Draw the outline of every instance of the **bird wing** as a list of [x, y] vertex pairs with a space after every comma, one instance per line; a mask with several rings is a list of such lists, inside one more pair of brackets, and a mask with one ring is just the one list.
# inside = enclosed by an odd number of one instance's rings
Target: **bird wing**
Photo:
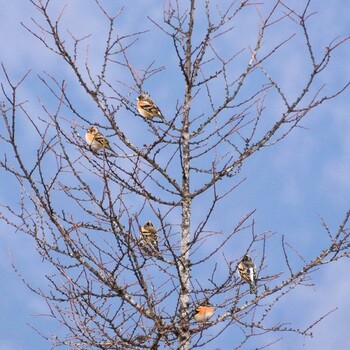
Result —
[[158, 242], [158, 237], [157, 232], [153, 229], [147, 229], [143, 227], [141, 229], [141, 241], [145, 244], [149, 246], [154, 249], [154, 250], [159, 251]]
[[95, 134], [94, 140], [100, 144], [104, 147], [108, 149], [110, 149], [109, 141], [101, 134], [97, 134], [96, 136]]
[[161, 111], [160, 110], [157, 105], [153, 102], [149, 101], [140, 101], [140, 107], [148, 113], [149, 113], [155, 116], [157, 115], [161, 117], [162, 115]]

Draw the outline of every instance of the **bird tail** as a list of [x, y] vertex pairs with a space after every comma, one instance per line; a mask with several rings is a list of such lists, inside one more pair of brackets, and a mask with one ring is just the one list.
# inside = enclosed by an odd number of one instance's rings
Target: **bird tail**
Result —
[[167, 122], [164, 116], [162, 115], [164, 114], [158, 113], [157, 113], [156, 117], [154, 117], [152, 118], [152, 122], [158, 123], [162, 123], [161, 122], [166, 124]]
[[166, 123], [166, 120], [164, 116], [162, 115], [164, 114], [160, 114], [160, 116], [159, 116], [162, 121], [162, 122]]

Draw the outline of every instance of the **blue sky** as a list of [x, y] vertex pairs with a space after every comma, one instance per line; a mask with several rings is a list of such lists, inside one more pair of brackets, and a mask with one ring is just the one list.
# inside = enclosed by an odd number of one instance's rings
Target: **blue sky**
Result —
[[[257, 230], [276, 232], [269, 254], [278, 256], [282, 254], [279, 243], [282, 234], [309, 260], [326, 245], [326, 236], [321, 225], [320, 216], [324, 218], [332, 230], [336, 230], [350, 206], [350, 119], [348, 114], [350, 89], [342, 95], [313, 111], [302, 123], [303, 128], [296, 129], [283, 141], [254, 155], [245, 165], [242, 172], [247, 179], [234, 194], [233, 208], [222, 210], [219, 221], [228, 225], [233, 216], [237, 218], [253, 209], [257, 210], [255, 216]], [[14, 232], [1, 222], [0, 227], [0, 267], [3, 278], [1, 307], [0, 350], [49, 349], [49, 344], [27, 325], [32, 325], [46, 334], [62, 331], [55, 322], [47, 318], [34, 316], [46, 313], [47, 307], [41, 299], [30, 291], [17, 276], [11, 266], [12, 259], [19, 269], [34, 286], [46, 288], [46, 281], [44, 276], [49, 270], [36, 253], [34, 243], [20, 232]], [[287, 336], [271, 349], [347, 349], [347, 345], [350, 282], [347, 277], [350, 263], [345, 260], [334, 265], [329, 265], [314, 273], [315, 288], [298, 288], [274, 310], [273, 317], [294, 321], [302, 326], [335, 308], [339, 308], [315, 328], [314, 337], [305, 339], [295, 336]], [[20, 22], [30, 23], [30, 18], [38, 15], [29, 3], [19, 0], [3, 1], [1, 3], [0, 25], [1, 61], [6, 66], [11, 77], [16, 80], [31, 68], [32, 74], [21, 89], [21, 98], [30, 100], [28, 108], [34, 115], [41, 115], [40, 98], [50, 105], [50, 97], [36, 77], [44, 71], [65, 78], [71, 85], [77, 101], [81, 100], [80, 112], [90, 115], [96, 114], [97, 110], [85, 97], [68, 68], [64, 66], [59, 58], [48, 51], [21, 26]], [[157, 59], [157, 66], [165, 65], [165, 70], [146, 84], [161, 107], [167, 111], [176, 106], [174, 101], [165, 106], [163, 102], [171, 99], [181, 87], [181, 78], [178, 74], [176, 57], [168, 54], [173, 49], [164, 36], [147, 20], [145, 13], [154, 19], [161, 20], [162, 16], [160, 1], [137, 1], [137, 12], [131, 4], [125, 6], [125, 14], [120, 21], [121, 32], [151, 29], [152, 36], [146, 36], [146, 43], [154, 45], [153, 50], [132, 53], [146, 60]], [[89, 57], [93, 68], [98, 65], [104, 42], [100, 39], [107, 28], [93, 1], [77, 0], [68, 2], [67, 14], [64, 18], [65, 24], [77, 34], [82, 35], [91, 32]], [[350, 4], [346, 1], [336, 0], [329, 4], [315, 1], [318, 13], [313, 22], [313, 39], [320, 52], [332, 39], [350, 34], [349, 18]], [[287, 51], [282, 51], [282, 57], [291, 61], [287, 64], [281, 59], [281, 64], [270, 68], [271, 72], [280, 78], [283, 85], [292, 95], [298, 87], [305, 63], [302, 58], [300, 44], [297, 40]], [[334, 62], [324, 77], [330, 88], [338, 86], [350, 76], [350, 45], [346, 44], [332, 56]], [[249, 21], [240, 23], [244, 28], [244, 38], [234, 33], [232, 40], [253, 40], [256, 16]], [[1, 202], [11, 203], [12, 189], [1, 180], [0, 195]], [[36, 145], [35, 141], [25, 146], [28, 157]], [[230, 338], [225, 336], [222, 349], [230, 349]], [[120, 80], [126, 79], [122, 71], [116, 71]], [[272, 342], [281, 335], [271, 335]], [[1, 71], [0, 80], [5, 80]], [[135, 133], [142, 132], [136, 128]]]

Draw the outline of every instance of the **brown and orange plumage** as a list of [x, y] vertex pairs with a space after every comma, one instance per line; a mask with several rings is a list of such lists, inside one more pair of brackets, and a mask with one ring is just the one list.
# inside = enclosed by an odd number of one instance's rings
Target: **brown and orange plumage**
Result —
[[111, 151], [113, 151], [111, 147], [110, 146], [109, 142], [104, 135], [101, 134], [96, 126], [90, 126], [87, 131], [85, 135], [85, 139], [87, 143], [91, 148], [92, 150], [96, 150], [107, 149]]
[[205, 302], [207, 303], [203, 303], [196, 307], [196, 308], [193, 314], [193, 317], [197, 323], [203, 323], [207, 321], [214, 313], [214, 309], [210, 304], [209, 302]]
[[139, 97], [137, 99], [137, 109], [141, 116], [148, 119], [159, 118], [163, 121], [165, 121], [165, 119], [163, 115], [158, 107], [154, 101], [150, 98], [149, 94], [145, 93], [141, 93]]
[[158, 235], [156, 229], [155, 229], [153, 224], [151, 221], [147, 221], [140, 229], [140, 233], [139, 240], [140, 244], [144, 247], [146, 251], [154, 253], [159, 253], [158, 240]]
[[243, 281], [249, 284], [250, 288], [250, 293], [252, 294], [256, 293], [256, 268], [254, 263], [252, 259], [247, 255], [245, 255], [237, 267], [239, 276], [240, 276]]

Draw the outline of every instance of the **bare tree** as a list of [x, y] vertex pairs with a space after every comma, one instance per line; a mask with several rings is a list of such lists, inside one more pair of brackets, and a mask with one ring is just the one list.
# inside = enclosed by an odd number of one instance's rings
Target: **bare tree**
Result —
[[[163, 21], [148, 19], [152, 30], [124, 34], [118, 30], [118, 22], [124, 15], [123, 8], [112, 14], [98, 1], [93, 2], [107, 24], [104, 52], [98, 73], [91, 66], [87, 49], [90, 36], [76, 37], [73, 28], [64, 28], [65, 8], [55, 14], [51, 0], [30, 0], [39, 15], [23, 26], [49, 50], [60, 57], [74, 75], [77, 82], [68, 82], [50, 74], [38, 76], [56, 103], [55, 108], [43, 99], [41, 116], [36, 118], [18, 94], [30, 71], [15, 83], [2, 65], [6, 80], [1, 84], [3, 96], [1, 142], [5, 150], [1, 160], [1, 168], [15, 177], [21, 192], [17, 209], [3, 202], [0, 217], [10, 226], [32, 237], [42, 258], [55, 269], [55, 273], [46, 277], [51, 289], [34, 289], [28, 281], [27, 286], [47, 300], [50, 315], [68, 330], [65, 339], [45, 336], [55, 348], [68, 345], [71, 349], [195, 349], [205, 345], [218, 346], [222, 333], [234, 330], [233, 349], [244, 348], [256, 335], [274, 332], [294, 332], [306, 336], [323, 317], [303, 329], [280, 322], [272, 325], [266, 320], [271, 311], [298, 286], [307, 284], [312, 273], [321, 266], [349, 256], [349, 211], [334, 233], [323, 223], [330, 242], [311, 262], [299, 256], [304, 266], [295, 269], [296, 250], [283, 239], [281, 244], [285, 264], [278, 273], [270, 271], [266, 248], [272, 236], [271, 232], [255, 232], [254, 209], [233, 223], [229, 232], [213, 229], [214, 218], [220, 215], [220, 204], [231, 205], [232, 195], [244, 180], [241, 169], [246, 160], [263, 148], [274, 145], [289, 135], [310, 111], [339, 95], [349, 86], [349, 82], [332, 91], [319, 83], [331, 60], [331, 54], [347, 41], [349, 37], [337, 39], [329, 43], [322, 53], [314, 46], [309, 29], [311, 0], [305, 1], [302, 9], [297, 10], [282, 1], [264, 5], [245, 0], [189, 2], [170, 0], [163, 3]], [[139, 116], [135, 100], [145, 89], [145, 83], [156, 80], [159, 73], [167, 74], [167, 67], [157, 66], [157, 59], [140, 63], [133, 52], [151, 52], [153, 48], [142, 44], [155, 31], [165, 36], [172, 45], [171, 57], [179, 63], [178, 77], [182, 81], [179, 92], [167, 106], [156, 100], [165, 120]], [[271, 65], [298, 34], [310, 69], [302, 77], [298, 93], [288, 93], [281, 80], [272, 73]], [[237, 276], [237, 265], [246, 253], [254, 257], [257, 269], [257, 292], [249, 297], [249, 286]], [[258, 17], [256, 40], [241, 48], [231, 42], [234, 35], [245, 35], [236, 24], [247, 15]], [[33, 158], [27, 159], [18, 129], [23, 122], [39, 141]], [[109, 142], [110, 147], [95, 149], [85, 142], [84, 135], [90, 125], [96, 126]], [[83, 114], [81, 104], [72, 91], [78, 84], [94, 106], [98, 107], [101, 118]], [[216, 310], [214, 316], [202, 323], [193, 322], [192, 312], [201, 302], [210, 302]], [[138, 239], [145, 221], [150, 221], [160, 241], [147, 248], [147, 238]], [[269, 32], [282, 24], [290, 26], [292, 34], [275, 42], [269, 39]], [[238, 240], [246, 242], [244, 252], [234, 249]], [[283, 271], [289, 274], [287, 279], [280, 279]], [[116, 78], [116, 70], [124, 79]]]

